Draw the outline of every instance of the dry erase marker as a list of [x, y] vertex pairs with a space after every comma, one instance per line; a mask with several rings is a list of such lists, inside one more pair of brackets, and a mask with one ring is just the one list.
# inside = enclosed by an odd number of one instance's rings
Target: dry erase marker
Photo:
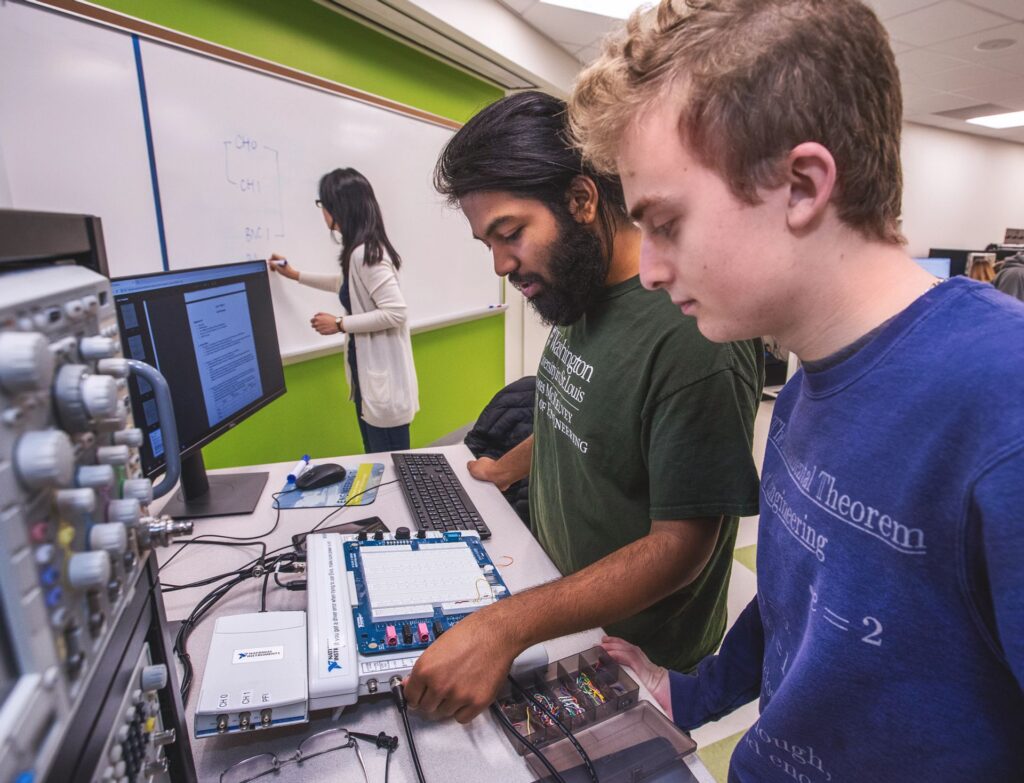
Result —
[[274, 263], [279, 267], [287, 266], [289, 264], [288, 263], [287, 259], [277, 259]]
[[308, 469], [310, 465], [310, 456], [306, 453], [293, 468], [291, 472], [287, 475], [287, 480], [292, 483], [296, 481], [298, 477]]

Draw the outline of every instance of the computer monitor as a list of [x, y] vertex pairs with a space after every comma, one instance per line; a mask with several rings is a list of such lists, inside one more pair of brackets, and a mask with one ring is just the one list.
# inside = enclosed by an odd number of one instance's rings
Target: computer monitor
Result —
[[946, 258], [950, 259], [950, 277], [966, 274], [966, 270], [968, 254], [976, 251], [969, 249], [937, 248], [929, 248], [929, 257], [938, 258]]
[[[173, 517], [198, 517], [253, 513], [268, 478], [266, 472], [207, 476], [200, 449], [286, 391], [266, 265], [262, 260], [245, 262], [119, 278], [111, 280], [125, 356], [151, 364], [165, 376], [170, 386], [182, 458], [181, 489], [162, 510]], [[128, 383], [137, 425], [145, 433], [140, 451], [143, 474], [150, 478], [165, 467], [164, 443], [153, 390], [147, 382], [133, 376]]]
[[951, 259], [947, 258], [940, 258], [930, 257], [928, 258], [915, 258], [914, 261], [925, 270], [939, 278], [946, 279], [950, 278], [951, 264]]

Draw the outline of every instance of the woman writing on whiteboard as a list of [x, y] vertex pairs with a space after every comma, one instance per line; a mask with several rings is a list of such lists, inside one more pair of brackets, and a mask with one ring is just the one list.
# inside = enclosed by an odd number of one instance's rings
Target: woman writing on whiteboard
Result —
[[409, 449], [410, 445], [409, 425], [419, 407], [417, 380], [413, 361], [406, 305], [397, 280], [401, 260], [386, 234], [380, 208], [368, 179], [353, 168], [331, 170], [320, 179], [317, 206], [321, 208], [328, 230], [341, 233], [340, 274], [318, 274], [298, 271], [279, 255], [272, 255], [268, 266], [276, 273], [306, 285], [339, 294], [342, 315], [319, 312], [311, 318], [311, 327], [323, 335], [348, 333], [346, 373], [366, 453]]

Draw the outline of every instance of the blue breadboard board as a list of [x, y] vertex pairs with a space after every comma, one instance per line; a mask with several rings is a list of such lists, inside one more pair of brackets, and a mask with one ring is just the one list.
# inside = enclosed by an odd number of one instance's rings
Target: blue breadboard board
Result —
[[[362, 547], [379, 547], [410, 546], [415, 550], [435, 545], [463, 541], [476, 559], [481, 568], [493, 564], [479, 539], [474, 536], [462, 537], [460, 532], [448, 532], [441, 538], [432, 538], [404, 540], [387, 540], [349, 541], [345, 543], [346, 569], [353, 574], [357, 604], [352, 610], [360, 654], [369, 656], [427, 649], [439, 633], [444, 633], [468, 614], [444, 614], [439, 606], [434, 606], [432, 614], [388, 623], [373, 623], [370, 599], [359, 553]], [[499, 585], [506, 589], [497, 599], [508, 597], [509, 592], [496, 568], [485, 577], [492, 588]], [[421, 642], [417, 637], [418, 623], [425, 623], [429, 632], [429, 639]], [[386, 641], [388, 625], [395, 627], [397, 635], [396, 643], [388, 645]], [[407, 627], [412, 635], [411, 641], [407, 641], [403, 630]], [[413, 595], [409, 603], [416, 603]]]

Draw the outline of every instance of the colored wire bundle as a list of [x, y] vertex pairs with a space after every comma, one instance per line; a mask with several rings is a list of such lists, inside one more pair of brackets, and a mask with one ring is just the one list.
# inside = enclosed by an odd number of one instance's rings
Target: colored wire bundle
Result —
[[534, 712], [544, 726], [550, 727], [554, 725], [553, 717], [555, 713], [556, 709], [554, 704], [545, 694], [533, 691], [530, 695], [533, 702], [530, 706], [530, 710]]
[[589, 698], [595, 706], [603, 705], [607, 700], [601, 691], [584, 671], [580, 671], [576, 679], [576, 683], [579, 690]]
[[585, 708], [580, 704], [578, 700], [569, 690], [566, 686], [561, 685], [555, 695], [564, 710], [568, 713], [570, 717], [579, 717], [585, 715]]
[[[595, 783], [599, 783], [599, 779], [590, 757], [569, 728], [565, 726], [553, 710], [548, 713], [550, 718], [575, 748], [582, 760], [590, 778]], [[523, 688], [519, 682], [509, 673], [508, 679], [514, 691], [531, 703], [545, 709], [535, 696]]]

